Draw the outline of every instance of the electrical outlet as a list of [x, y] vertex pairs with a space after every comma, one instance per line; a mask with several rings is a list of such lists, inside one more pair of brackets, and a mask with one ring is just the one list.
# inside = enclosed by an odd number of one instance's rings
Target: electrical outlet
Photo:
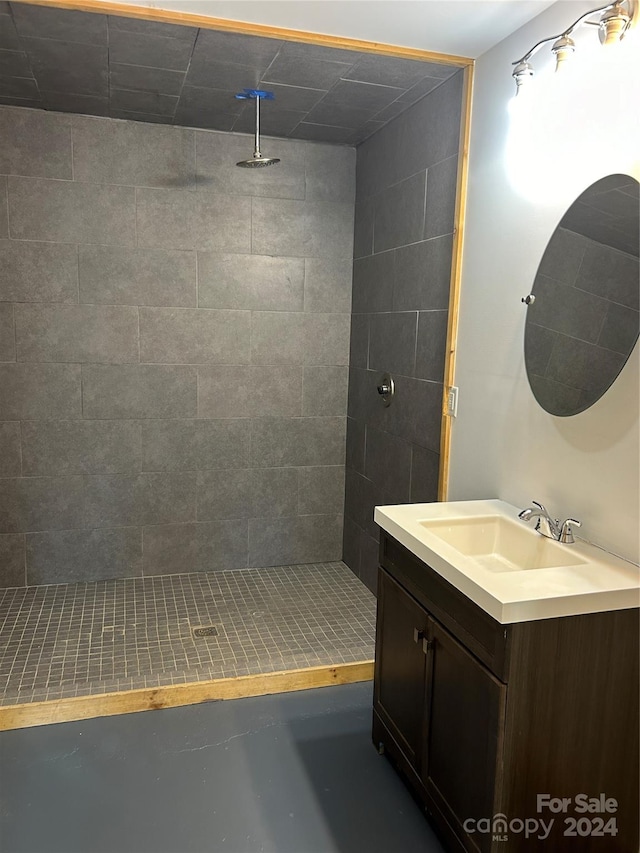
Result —
[[458, 398], [459, 390], [457, 386], [450, 386], [447, 397], [447, 415], [453, 417], [457, 417], [458, 403]]

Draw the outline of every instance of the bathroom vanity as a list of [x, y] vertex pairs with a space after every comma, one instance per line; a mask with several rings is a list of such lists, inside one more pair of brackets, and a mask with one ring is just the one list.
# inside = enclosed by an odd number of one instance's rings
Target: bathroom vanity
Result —
[[375, 519], [381, 527], [373, 728], [373, 742], [388, 755], [419, 797], [448, 849], [456, 851], [638, 851], [638, 711], [639, 625], [637, 568], [581, 542], [569, 546], [551, 542], [517, 521], [517, 509], [497, 500], [377, 508]]

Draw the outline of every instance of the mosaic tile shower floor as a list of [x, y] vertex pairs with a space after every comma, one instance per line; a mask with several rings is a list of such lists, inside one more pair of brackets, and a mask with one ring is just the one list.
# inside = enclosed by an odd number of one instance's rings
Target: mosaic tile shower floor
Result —
[[[376, 602], [373, 595], [342, 562], [211, 572], [0, 590], [0, 706], [262, 673], [371, 660], [374, 654]], [[194, 628], [215, 626], [215, 636], [194, 637]]]

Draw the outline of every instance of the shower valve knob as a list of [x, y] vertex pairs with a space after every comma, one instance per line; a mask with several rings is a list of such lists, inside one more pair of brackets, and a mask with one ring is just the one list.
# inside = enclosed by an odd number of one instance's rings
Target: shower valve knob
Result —
[[395, 393], [395, 386], [394, 381], [389, 373], [385, 373], [380, 379], [377, 385], [377, 391], [381, 398], [384, 406], [387, 407], [390, 405]]

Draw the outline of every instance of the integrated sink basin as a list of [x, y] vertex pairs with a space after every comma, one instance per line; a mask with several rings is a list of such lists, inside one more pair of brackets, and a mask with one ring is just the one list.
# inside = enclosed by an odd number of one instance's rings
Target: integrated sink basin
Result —
[[531, 526], [518, 519], [518, 508], [500, 500], [484, 500], [375, 507], [374, 518], [378, 525], [422, 561], [499, 622], [504, 624], [638, 607], [640, 603], [640, 574], [637, 566], [580, 539], [570, 545], [544, 537]]
[[493, 572], [514, 572], [582, 564], [586, 562], [567, 546], [562, 546], [526, 527], [520, 522], [513, 521], [505, 516], [496, 514], [471, 518], [423, 521], [418, 522], [432, 534], [451, 546], [463, 556], [473, 558], [487, 570]]

